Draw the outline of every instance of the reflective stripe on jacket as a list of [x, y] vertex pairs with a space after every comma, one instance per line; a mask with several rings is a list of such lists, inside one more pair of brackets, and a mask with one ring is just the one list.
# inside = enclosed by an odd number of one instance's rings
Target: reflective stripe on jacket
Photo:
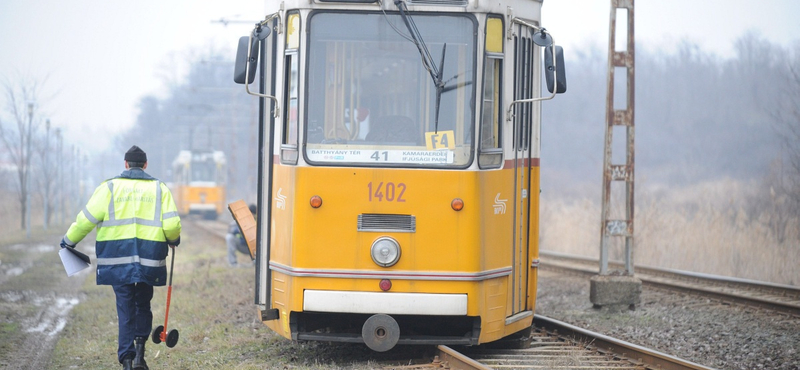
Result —
[[143, 282], [156, 286], [166, 285], [166, 257], [168, 253], [168, 244], [177, 246], [180, 242], [181, 223], [171, 192], [163, 183], [147, 174], [141, 169], [135, 168], [123, 172], [119, 177], [108, 180], [99, 185], [84, 208], [78, 215], [64, 237], [64, 242], [69, 245], [74, 245], [81, 241], [91, 230], [97, 227], [96, 249], [97, 261], [97, 284], [106, 285], [119, 285]]

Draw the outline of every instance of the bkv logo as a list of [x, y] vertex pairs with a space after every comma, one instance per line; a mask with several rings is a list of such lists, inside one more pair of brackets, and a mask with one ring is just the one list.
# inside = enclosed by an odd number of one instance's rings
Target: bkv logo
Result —
[[279, 188], [277, 192], [276, 201], [276, 206], [278, 209], [285, 210], [286, 202], [286, 196], [282, 195], [281, 192], [282, 188]]
[[500, 199], [500, 193], [497, 193], [493, 206], [494, 212], [494, 214], [505, 214], [506, 210], [506, 205], [507, 199]]

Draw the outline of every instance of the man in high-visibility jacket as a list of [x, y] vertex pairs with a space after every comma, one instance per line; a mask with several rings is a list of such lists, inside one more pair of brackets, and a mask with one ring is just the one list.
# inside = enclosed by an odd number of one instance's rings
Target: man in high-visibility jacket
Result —
[[62, 240], [61, 247], [74, 246], [96, 227], [97, 285], [112, 285], [116, 296], [116, 304], [119, 323], [118, 344], [118, 359], [124, 370], [137, 370], [148, 369], [144, 356], [144, 346], [152, 329], [152, 313], [150, 304], [153, 294], [153, 286], [165, 286], [167, 280], [166, 259], [169, 248], [180, 244], [181, 222], [171, 193], [165, 184], [143, 172], [147, 167], [146, 152], [134, 145], [125, 154], [125, 171], [117, 177], [105, 181], [99, 185]]

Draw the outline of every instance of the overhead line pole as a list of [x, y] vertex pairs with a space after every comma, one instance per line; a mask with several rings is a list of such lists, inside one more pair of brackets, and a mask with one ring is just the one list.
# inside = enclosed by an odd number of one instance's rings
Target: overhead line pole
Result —
[[[635, 151], [634, 140], [634, 94], [635, 79], [634, 56], [634, 0], [611, 0], [609, 36], [606, 110], [606, 121], [604, 151], [602, 199], [601, 203], [600, 258], [599, 275], [592, 278], [590, 288], [590, 299], [595, 306], [628, 306], [633, 309], [640, 301], [641, 281], [634, 277], [633, 257], [634, 239], [634, 158]], [[612, 237], [623, 238], [625, 247], [624, 255], [625, 263], [625, 270], [621, 276], [609, 274], [608, 267], [610, 241]], [[625, 164], [612, 164], [613, 133], [616, 126], [625, 127]], [[611, 186], [614, 181], [625, 182], [624, 216], [616, 215], [612, 219], [611, 205], [612, 191]], [[624, 107], [620, 109], [615, 109], [615, 72], [617, 68], [625, 70], [626, 76]], [[617, 18], [618, 10], [624, 10], [627, 32], [624, 50], [616, 51]]]

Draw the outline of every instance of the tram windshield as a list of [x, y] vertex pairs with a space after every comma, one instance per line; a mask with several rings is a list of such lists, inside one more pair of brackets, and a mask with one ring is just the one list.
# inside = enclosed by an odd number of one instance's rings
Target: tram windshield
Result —
[[208, 160], [201, 161], [197, 160], [193, 160], [191, 168], [191, 181], [196, 182], [212, 182], [216, 180], [215, 171], [216, 173], [216, 168], [215, 163]]
[[307, 115], [305, 156], [310, 162], [320, 164], [397, 165], [405, 166], [464, 167], [471, 162], [475, 96], [476, 23], [472, 17], [464, 15], [414, 14], [413, 19], [437, 68], [442, 71], [442, 84], [437, 124], [437, 89], [406, 26], [398, 13], [362, 13], [316, 12], [309, 20]]

